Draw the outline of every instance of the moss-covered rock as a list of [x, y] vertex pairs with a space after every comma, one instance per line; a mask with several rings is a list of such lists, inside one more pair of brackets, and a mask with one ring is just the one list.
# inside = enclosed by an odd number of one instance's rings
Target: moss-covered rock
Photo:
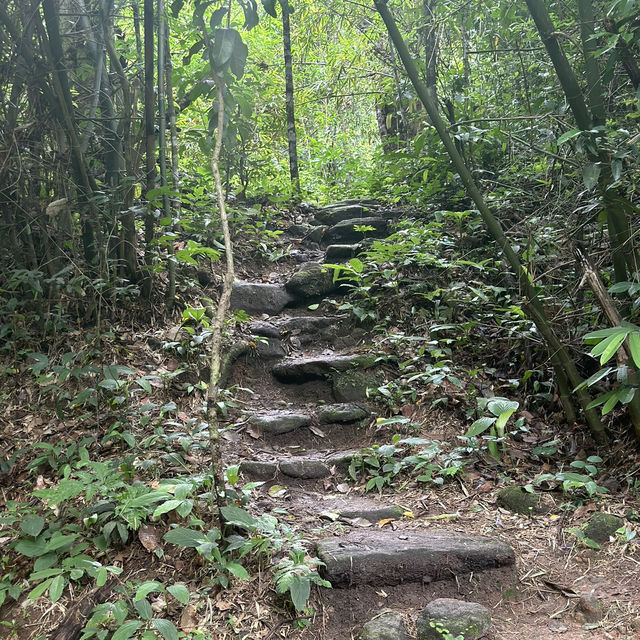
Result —
[[604, 543], [609, 541], [610, 537], [614, 537], [616, 532], [624, 523], [623, 519], [612, 514], [598, 512], [593, 514], [585, 526], [584, 533], [586, 537], [600, 544]]
[[380, 386], [383, 382], [383, 377], [381, 372], [368, 370], [355, 369], [353, 370], [337, 373], [332, 376], [332, 384], [334, 397], [339, 402], [358, 402], [367, 398], [367, 389], [374, 389]]
[[442, 640], [446, 637], [456, 637], [460, 635], [466, 640], [475, 640], [485, 635], [491, 624], [491, 615], [489, 610], [480, 604], [447, 598], [441, 598], [431, 602], [421, 613], [416, 623], [418, 640]]
[[398, 613], [387, 611], [375, 617], [364, 625], [359, 635], [359, 640], [409, 640], [409, 636], [405, 628], [402, 618]]
[[541, 514], [546, 513], [550, 510], [549, 506], [543, 503], [543, 497], [539, 494], [526, 491], [524, 488], [517, 486], [509, 486], [504, 488], [498, 493], [497, 500], [498, 506], [515, 513], [526, 515], [533, 514]]
[[307, 262], [301, 266], [297, 272], [293, 274], [285, 286], [288, 292], [299, 298], [312, 298], [322, 296], [338, 288], [333, 279], [334, 271], [316, 262]]

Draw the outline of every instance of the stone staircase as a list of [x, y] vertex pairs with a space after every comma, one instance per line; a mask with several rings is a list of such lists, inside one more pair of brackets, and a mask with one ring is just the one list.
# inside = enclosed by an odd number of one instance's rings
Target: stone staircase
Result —
[[[356, 637], [393, 640], [408, 638], [406, 626], [396, 614], [375, 616], [376, 606], [363, 611], [357, 604], [363, 598], [386, 607], [391, 604], [405, 613], [409, 602], [422, 600], [422, 608], [439, 595], [461, 597], [459, 580], [485, 572], [497, 574], [489, 580], [509, 582], [513, 575], [514, 552], [507, 544], [495, 539], [452, 530], [414, 516], [412, 510], [387, 498], [354, 495], [345, 479], [353, 454], [375, 442], [375, 434], [365, 427], [375, 415], [375, 407], [368, 402], [366, 387], [376, 386], [390, 370], [387, 364], [360, 348], [357, 332], [345, 317], [315, 315], [307, 309], [311, 302], [338, 295], [331, 270], [321, 266], [358, 255], [365, 239], [388, 236], [396, 212], [385, 210], [372, 201], [345, 201], [314, 212], [309, 224], [297, 224], [289, 233], [303, 239], [299, 245], [300, 265], [283, 283], [235, 282], [232, 298], [233, 309], [243, 309], [255, 318], [248, 326], [256, 345], [255, 352], [237, 361], [230, 382], [253, 391], [243, 411], [245, 421], [240, 438], [226, 453], [228, 460], [236, 460], [245, 479], [265, 481], [263, 499], [269, 508], [268, 488], [276, 484], [288, 487], [287, 511], [312, 529], [336, 520], [341, 525], [330, 535], [321, 535], [316, 543], [316, 554], [325, 565], [320, 572], [335, 588], [321, 593], [328, 619], [320, 631], [315, 624], [306, 636], [338, 640]], [[431, 627], [427, 624], [417, 638], [443, 637], [426, 635]], [[393, 523], [393, 527], [378, 527], [379, 523]], [[465, 640], [481, 636], [466, 634]], [[436, 582], [439, 589], [429, 591]]]

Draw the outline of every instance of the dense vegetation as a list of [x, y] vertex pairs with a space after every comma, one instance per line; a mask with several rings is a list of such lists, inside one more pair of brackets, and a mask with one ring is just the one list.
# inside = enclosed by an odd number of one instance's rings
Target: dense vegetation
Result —
[[[553, 417], [536, 454], [545, 460], [566, 451], [576, 433], [601, 456], [611, 442], [633, 448], [639, 442], [640, 286], [637, 249], [639, 164], [640, 19], [636, 0], [600, 0], [454, 3], [437, 0], [350, 2], [218, 0], [12, 0], [0, 5], [0, 393], [2, 404], [0, 482], [17, 489], [3, 491], [0, 533], [11, 548], [0, 556], [0, 605], [47, 594], [56, 603], [70, 583], [102, 585], [122, 570], [109, 561], [148, 520], [173, 514], [167, 543], [197, 550], [214, 569], [209, 586], [223, 587], [276, 557], [273, 577], [279, 594], [288, 593], [297, 612], [306, 610], [312, 583], [323, 584], [300, 534], [268, 514], [258, 517], [245, 510], [253, 486], [241, 486], [237, 468], [220, 469], [217, 421], [238, 401], [221, 383], [221, 342], [247, 318], [227, 313], [232, 251], [242, 270], [275, 269], [293, 251], [282, 235], [312, 206], [346, 198], [372, 198], [404, 211], [389, 239], [369, 241], [365, 252], [334, 271], [351, 293], [334, 305], [367, 331], [375, 348], [398, 364], [398, 375], [374, 391], [392, 424], [406, 425], [402, 407], [424, 403], [475, 420], [441, 466], [428, 468], [425, 482], [452, 476], [463, 469], [462, 456], [486, 454], [507, 468], [509, 429], [525, 431], [522, 410]], [[155, 592], [187, 605], [191, 597], [185, 585], [127, 581], [118, 599], [98, 606], [82, 637], [178, 636], [169, 609], [156, 616], [146, 597]], [[424, 466], [395, 442], [382, 451], [367, 451], [351, 465], [351, 478], [377, 490]], [[137, 356], [134, 335], [177, 324], [186, 327], [187, 338], [158, 338], [158, 347], [176, 357], [174, 369], [160, 372]], [[539, 484], [554, 478], [589, 497], [607, 491], [594, 481], [602, 457], [593, 455], [572, 474], [529, 477]], [[187, 457], [212, 458], [211, 473], [187, 474]], [[171, 385], [192, 402], [185, 420], [170, 393]], [[493, 379], [503, 398], [487, 402], [480, 390]], [[205, 368], [212, 358], [209, 384], [188, 374]], [[182, 469], [167, 480], [166, 469]]]

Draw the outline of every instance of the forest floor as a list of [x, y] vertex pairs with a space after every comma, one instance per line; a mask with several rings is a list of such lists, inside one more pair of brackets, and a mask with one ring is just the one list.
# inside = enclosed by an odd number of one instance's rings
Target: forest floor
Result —
[[[491, 397], [514, 393], [506, 381], [477, 371], [459, 386], [445, 381], [437, 388], [419, 381], [417, 399], [391, 408], [377, 399], [343, 392], [333, 369], [276, 375], [278, 363], [369, 354], [379, 359], [369, 372], [381, 387], [400, 376], [384, 335], [364, 328], [339, 309], [344, 293], [325, 283], [326, 295], [300, 295], [268, 313], [253, 312], [253, 324], [237, 323], [233, 341], [250, 340], [250, 349], [234, 363], [223, 399], [221, 439], [225, 464], [239, 465], [242, 482], [255, 481], [246, 509], [257, 517], [271, 513], [284, 525], [266, 556], [251, 552], [243, 559], [250, 578], [233, 578], [225, 590], [211, 580], [216, 570], [190, 549], [179, 549], [162, 538], [171, 525], [185, 521], [173, 511], [153, 517], [144, 501], [133, 519], [121, 499], [113, 512], [129, 529], [129, 539], [96, 552], [98, 562], [123, 570], [100, 586], [65, 579], [63, 594], [52, 603], [51, 591], [25, 598], [38, 582], [31, 574], [38, 552], [16, 554], [15, 541], [31, 531], [22, 523], [46, 507], [49, 519], [76, 523], [69, 531], [78, 536], [97, 523], [82, 520], [87, 495], [75, 495], [76, 505], [33, 490], [57, 490], [65, 479], [81, 479], [83, 454], [69, 446], [83, 442], [91, 460], [114, 461], [132, 482], [158, 488], [162, 479], [207, 474], [209, 463], [207, 433], [199, 429], [203, 399], [197, 383], [206, 377], [193, 338], [182, 325], [158, 326], [121, 316], [110, 321], [110, 332], [99, 340], [101, 364], [127, 367], [126, 376], [150, 377], [137, 391], [113, 382], [127, 403], [98, 406], [93, 413], [63, 411], [48, 387], [62, 384], [59, 377], [34, 379], [34, 371], [7, 361], [14, 373], [3, 378], [0, 444], [6, 464], [0, 467], [0, 536], [4, 574], [23, 589], [16, 603], [8, 599], [0, 610], [0, 637], [24, 640], [40, 638], [90, 638], [79, 631], [95, 605], [115, 601], [142, 581], [185, 585], [191, 594], [188, 605], [157, 591], [150, 601], [154, 617], [171, 620], [184, 638], [255, 639], [288, 638], [338, 640], [357, 638], [363, 625], [388, 609], [400, 614], [410, 638], [416, 638], [416, 619], [427, 604], [439, 597], [478, 602], [490, 610], [493, 624], [484, 637], [493, 640], [519, 639], [640, 639], [640, 550], [636, 536], [640, 503], [634, 471], [640, 467], [637, 450], [623, 437], [605, 455], [594, 448], [583, 426], [564, 426], [554, 415], [533, 409], [519, 411], [524, 427], [509, 440], [498, 462], [483, 448], [461, 457], [460, 440], [469, 427], [467, 387], [473, 379]], [[400, 540], [432, 533], [486, 536], [514, 548], [516, 564], [404, 582], [401, 574], [390, 581], [369, 578], [342, 588], [313, 588], [307, 609], [298, 613], [274, 587], [273, 574], [290, 540], [300, 534], [313, 564], [315, 542], [335, 539]], [[542, 473], [555, 473], [598, 452], [605, 459], [597, 480], [609, 493], [589, 495], [579, 488], [562, 491], [560, 481], [543, 484], [544, 510], [522, 516], [498, 505], [498, 493], [508, 485], [528, 486]], [[238, 279], [283, 288], [303, 262], [326, 262], [325, 247], [285, 234], [273, 242], [296, 249], [274, 264], [241, 263]], [[594, 549], [575, 535], [596, 511], [620, 516], [621, 530]], [[86, 351], [88, 335], [75, 331], [50, 344], [49, 356]], [[430, 482], [405, 460], [427, 443], [435, 444], [435, 455], [422, 463], [438, 463]], [[363, 406], [367, 417], [345, 420], [321, 419], [322, 409], [338, 403]], [[259, 419], [295, 413], [309, 419], [295, 429], [275, 427]], [[551, 440], [565, 456], [544, 456], [536, 448]], [[262, 294], [253, 292], [249, 303], [260, 307]], [[406, 464], [397, 475], [383, 465]], [[155, 628], [143, 614], [141, 630]], [[466, 369], [481, 369], [480, 363], [469, 362]], [[445, 394], [449, 402], [431, 404]]]

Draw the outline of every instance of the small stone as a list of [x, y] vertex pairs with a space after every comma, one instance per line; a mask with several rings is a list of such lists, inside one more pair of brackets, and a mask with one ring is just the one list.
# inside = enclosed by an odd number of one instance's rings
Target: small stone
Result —
[[230, 305], [232, 310], [243, 310], [252, 315], [259, 315], [265, 313], [270, 315], [274, 315], [278, 313], [288, 304], [294, 300], [294, 296], [287, 291], [283, 285], [276, 284], [256, 283], [238, 281], [233, 283], [233, 285]]
[[528, 492], [524, 488], [516, 486], [504, 487], [498, 494], [497, 499], [497, 504], [501, 507], [512, 512], [525, 515], [549, 513], [550, 508], [542, 503], [542, 497], [540, 494]]
[[590, 518], [584, 530], [584, 533], [586, 537], [600, 544], [608, 542], [610, 537], [614, 537], [617, 530], [624, 525], [623, 519], [615, 515], [601, 512], [596, 512]]
[[585, 594], [580, 597], [576, 607], [576, 617], [580, 622], [587, 623], [598, 623], [604, 616], [604, 605], [594, 594]]
[[397, 613], [390, 611], [385, 611], [372, 619], [364, 625], [359, 635], [359, 640], [409, 640], [409, 636], [407, 632], [401, 616]]
[[300, 267], [291, 277], [285, 286], [288, 292], [299, 298], [312, 298], [322, 296], [336, 289], [337, 285], [334, 281], [334, 270], [315, 262], [307, 262]]
[[316, 411], [316, 417], [320, 423], [324, 424], [335, 423], [344, 423], [355, 422], [363, 419], [370, 415], [369, 411], [360, 405], [353, 403], [341, 403], [328, 405], [318, 407]]
[[476, 640], [486, 634], [491, 625], [491, 615], [489, 610], [481, 604], [446, 598], [441, 598], [430, 602], [421, 613], [416, 623], [418, 640], [442, 640], [446, 633], [455, 638], [460, 635], [466, 640]]
[[308, 415], [290, 412], [276, 412], [278, 411], [265, 414], [256, 415], [251, 417], [250, 422], [255, 425], [260, 427], [263, 432], [274, 434], [281, 434], [289, 432], [301, 427], [310, 425], [311, 417]]

